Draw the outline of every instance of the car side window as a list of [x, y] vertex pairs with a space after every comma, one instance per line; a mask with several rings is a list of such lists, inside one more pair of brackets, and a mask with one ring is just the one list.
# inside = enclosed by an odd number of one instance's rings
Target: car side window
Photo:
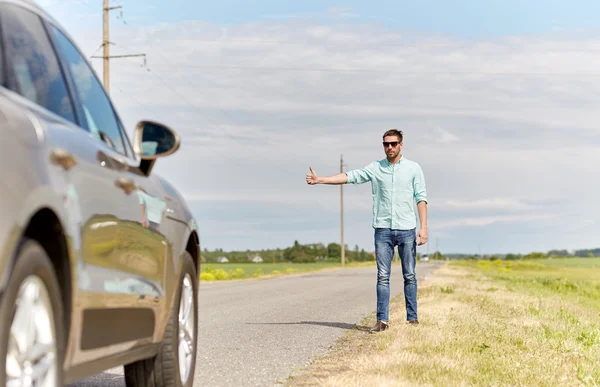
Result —
[[109, 99], [95, 73], [72, 42], [59, 30], [53, 26], [49, 26], [56, 38], [55, 40], [67, 63], [66, 64], [74, 82], [74, 92], [78, 96], [81, 106], [84, 115], [81, 120], [81, 126], [90, 132], [99, 141], [103, 141], [120, 153], [126, 154], [124, 140], [121, 133], [119, 124]]
[[38, 15], [17, 6], [5, 4], [1, 6], [1, 15], [2, 36], [6, 62], [9, 69], [7, 83], [9, 88], [22, 96], [72, 122], [76, 122], [71, 98], [68, 91], [65, 79], [47, 33]]

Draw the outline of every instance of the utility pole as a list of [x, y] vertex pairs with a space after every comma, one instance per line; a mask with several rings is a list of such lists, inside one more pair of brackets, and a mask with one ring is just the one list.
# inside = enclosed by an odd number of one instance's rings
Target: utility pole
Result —
[[[341, 265], [345, 267], [345, 254], [344, 233], [344, 219], [343, 196], [343, 188], [344, 184], [340, 184], [340, 194], [341, 216]], [[343, 173], [343, 155], [342, 153], [340, 160], [340, 173]]]
[[109, 73], [109, 58], [110, 60], [109, 51], [109, 12], [113, 9], [109, 7], [109, 0], [104, 0], [103, 13], [103, 59], [104, 63], [103, 64], [104, 86], [108, 94], [110, 92]]
[[103, 56], [101, 57], [93, 56], [93, 58], [103, 58], [103, 75], [104, 87], [107, 94], [110, 94], [110, 74], [109, 63], [110, 59], [117, 58], [140, 57], [144, 56], [145, 58], [146, 54], [121, 55], [115, 56], [110, 56], [109, 49], [110, 44], [109, 37], [109, 12], [118, 9], [122, 9], [122, 6], [109, 7], [109, 0], [103, 0], [103, 44], [102, 42], [103, 50]]

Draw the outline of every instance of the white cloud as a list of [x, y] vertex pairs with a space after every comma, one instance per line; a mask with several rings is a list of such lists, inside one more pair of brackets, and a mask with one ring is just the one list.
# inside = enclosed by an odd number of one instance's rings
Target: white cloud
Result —
[[478, 227], [489, 226], [498, 223], [514, 223], [535, 221], [556, 219], [559, 216], [550, 214], [544, 215], [503, 215], [493, 216], [454, 218], [436, 223], [436, 228], [442, 230], [455, 229], [459, 227]]
[[[492, 198], [490, 199], [481, 199], [470, 201], [452, 200], [448, 200], [440, 204], [439, 207], [443, 207], [455, 209], [494, 210], [510, 211], [525, 210], [535, 208], [534, 206], [525, 203], [519, 200], [510, 198]], [[433, 206], [437, 207], [439, 206], [435, 205]]]
[[[310, 164], [322, 175], [338, 174], [340, 153], [351, 170], [383, 156], [380, 137], [387, 128], [396, 127], [405, 131], [405, 156], [419, 162], [425, 171], [430, 201], [430, 227], [445, 230], [444, 246], [458, 251], [469, 248], [471, 227], [493, 231], [501, 227], [544, 227], [546, 238], [507, 241], [498, 248], [543, 249], [560, 239], [565, 248], [594, 243], [600, 225], [592, 222], [584, 231], [563, 232], [566, 223], [600, 215], [595, 196], [600, 186], [595, 171], [600, 162], [600, 133], [597, 97], [600, 93], [600, 36], [560, 35], [510, 38], [485, 41], [463, 41], [359, 25], [337, 26], [298, 21], [253, 23], [225, 26], [192, 21], [115, 30], [111, 37], [114, 54], [147, 52], [149, 72], [136, 59], [111, 62], [112, 94], [129, 129], [141, 118], [152, 118], [167, 123], [182, 133], [183, 145], [179, 153], [158, 162], [156, 171], [168, 177], [187, 197], [201, 204], [218, 200], [253, 205], [311, 209], [327, 216], [331, 223], [307, 234], [326, 242], [338, 240], [339, 187], [307, 187], [303, 179]], [[370, 188], [366, 185], [345, 187], [346, 209], [354, 221], [346, 225], [349, 243], [372, 249]], [[232, 229], [245, 230], [254, 244], [285, 246], [294, 236], [293, 230], [276, 240], [245, 226], [249, 219], [230, 220]], [[97, 31], [78, 30], [74, 34], [89, 55], [98, 47]], [[240, 239], [210, 234], [207, 247], [244, 248]], [[203, 223], [202, 209], [196, 214], [203, 228], [214, 229], [217, 223]], [[486, 238], [499, 238], [491, 231]]]
[[327, 10], [327, 14], [331, 16], [332, 18], [337, 19], [351, 19], [355, 18], [359, 16], [352, 8], [346, 7], [335, 7]]
[[436, 136], [440, 142], [445, 143], [454, 143], [460, 141], [459, 137], [447, 130], [438, 125], [434, 127]]

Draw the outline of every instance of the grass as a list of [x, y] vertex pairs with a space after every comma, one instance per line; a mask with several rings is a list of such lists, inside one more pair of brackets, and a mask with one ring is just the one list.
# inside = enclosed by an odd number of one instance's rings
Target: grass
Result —
[[559, 296], [564, 300], [586, 307], [600, 310], [600, 258], [543, 260], [535, 261], [496, 261], [460, 262], [455, 264], [469, 268], [476, 268], [492, 279], [503, 282], [508, 290], [522, 292], [529, 295], [551, 297]]
[[[264, 278], [282, 275], [311, 272], [341, 267], [340, 262], [323, 262], [319, 263], [301, 263], [299, 264], [289, 263], [203, 263], [201, 267], [200, 281], [218, 281], [239, 279], [260, 278]], [[354, 267], [374, 265], [374, 262], [353, 262], [345, 264], [346, 267]]]
[[555, 258], [551, 259], [547, 259], [535, 261], [549, 267], [556, 267], [579, 268], [600, 268], [600, 258]]
[[[600, 278], [600, 259], [587, 261], [554, 259], [534, 262], [462, 262], [446, 264], [428, 281], [419, 283], [419, 326], [406, 325], [403, 298], [401, 294], [392, 301], [389, 330], [373, 336], [357, 328], [340, 340], [328, 354], [315, 360], [305, 371], [292, 377], [287, 383], [293, 386], [316, 385], [338, 386], [389, 385], [461, 386], [468, 385], [555, 386], [600, 386], [600, 289], [597, 282]], [[364, 325], [374, 324], [374, 314], [365, 319]]]

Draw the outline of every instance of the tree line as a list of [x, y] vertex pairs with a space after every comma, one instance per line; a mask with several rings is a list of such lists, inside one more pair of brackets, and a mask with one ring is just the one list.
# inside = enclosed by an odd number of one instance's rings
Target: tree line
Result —
[[[217, 262], [219, 257], [225, 257], [229, 262], [238, 263], [251, 262], [256, 256], [260, 256], [265, 263], [289, 262], [294, 263], [311, 263], [324, 261], [341, 262], [341, 245], [337, 243], [330, 243], [326, 245], [322, 243], [304, 244], [294, 241], [294, 245], [286, 248], [224, 252], [223, 248], [212, 251], [204, 249], [201, 254], [202, 262]], [[600, 257], [600, 248], [594, 249], [582, 249], [571, 252], [567, 250], [551, 250], [547, 252], [533, 252], [526, 254], [493, 254], [482, 256], [467, 254], [443, 254], [437, 251], [428, 256], [430, 260], [461, 259], [488, 259], [521, 260], [544, 259], [551, 257]], [[352, 249], [346, 244], [345, 251], [345, 262], [363, 262], [375, 260], [375, 254], [361, 249], [356, 245]], [[417, 259], [421, 260], [421, 254], [417, 254]], [[396, 261], [397, 251], [394, 258]]]
[[[341, 245], [337, 243], [330, 243], [327, 245], [321, 243], [307, 244], [301, 244], [296, 240], [292, 246], [282, 249], [251, 250], [241, 251], [232, 251], [226, 252], [222, 249], [218, 249], [211, 251], [204, 249], [201, 254], [203, 262], [217, 262], [218, 257], [225, 257], [230, 262], [238, 263], [251, 261], [254, 257], [259, 256], [266, 262], [282, 262], [305, 263], [312, 263], [322, 261], [341, 261]], [[345, 259], [347, 262], [358, 261], [368, 261], [375, 260], [374, 254], [358, 248], [357, 244], [353, 249], [345, 244]]]
[[[220, 257], [227, 258], [228, 262], [235, 263], [240, 263], [249, 262], [257, 256], [261, 257], [265, 263], [289, 262], [294, 263], [341, 262], [341, 244], [335, 243], [330, 243], [326, 245], [321, 243], [305, 244], [301, 244], [296, 240], [293, 245], [289, 247], [280, 249], [249, 250], [243, 251], [229, 251], [227, 252], [222, 249], [218, 249], [211, 251], [204, 249], [201, 254], [202, 262], [216, 263]], [[368, 252], [356, 245], [352, 248], [345, 244], [345, 262], [360, 262], [375, 261], [375, 252]], [[441, 252], [437, 251], [428, 257], [432, 260], [443, 260], [448, 259]], [[397, 251], [395, 251], [394, 260], [397, 260], [398, 256]], [[417, 259], [421, 259], [421, 254], [417, 253]]]

